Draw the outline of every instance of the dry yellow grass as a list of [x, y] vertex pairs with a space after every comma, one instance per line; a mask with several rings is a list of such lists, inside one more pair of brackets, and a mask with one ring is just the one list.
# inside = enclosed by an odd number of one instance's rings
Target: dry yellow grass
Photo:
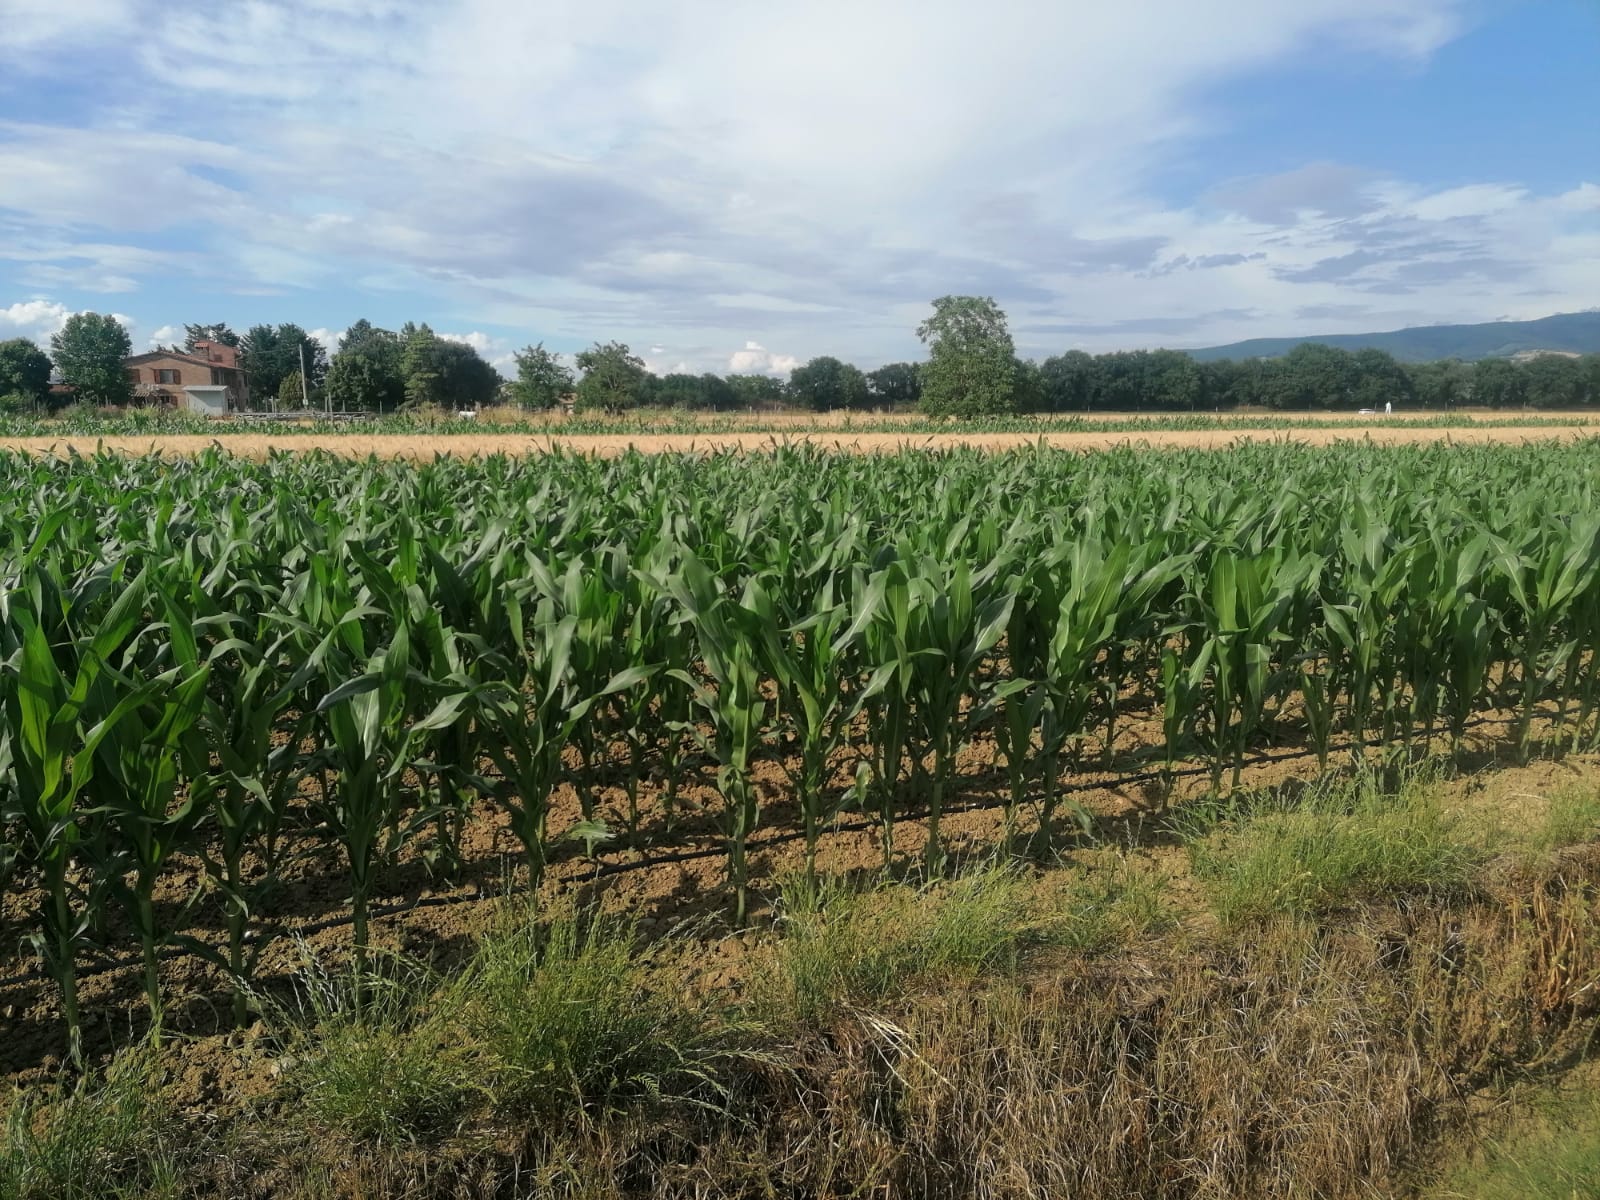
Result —
[[244, 434], [88, 437], [36, 437], [0, 439], [0, 450], [39, 454], [92, 454], [100, 449], [129, 454], [159, 453], [182, 458], [216, 445], [237, 456], [262, 457], [275, 450], [298, 451], [320, 449], [351, 457], [430, 459], [439, 454], [462, 456], [545, 454], [556, 448], [609, 457], [633, 450], [650, 453], [732, 450], [762, 451], [783, 444], [809, 443], [833, 450], [858, 453], [891, 453], [905, 450], [965, 446], [1000, 452], [1044, 443], [1055, 448], [1089, 451], [1133, 444], [1161, 448], [1222, 448], [1243, 440], [1272, 441], [1292, 440], [1317, 445], [1364, 438], [1379, 444], [1453, 443], [1469, 444], [1567, 440], [1592, 436], [1600, 427], [1557, 426], [1420, 428], [1384, 427], [1380, 420], [1369, 427], [1324, 427], [1310, 422], [1294, 430], [1253, 431], [1237, 429], [1125, 432], [904, 434], [887, 432], [862, 433], [797, 429], [781, 433], [625, 434], [591, 435], [439, 434]]

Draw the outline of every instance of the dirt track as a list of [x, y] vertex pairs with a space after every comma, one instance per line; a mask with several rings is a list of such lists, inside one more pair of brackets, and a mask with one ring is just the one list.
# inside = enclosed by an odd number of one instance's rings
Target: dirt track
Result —
[[806, 443], [854, 453], [890, 453], [905, 450], [967, 446], [998, 452], [1039, 444], [1084, 451], [1131, 445], [1180, 448], [1220, 448], [1242, 441], [1296, 441], [1318, 445], [1366, 439], [1379, 444], [1455, 443], [1468, 444], [1571, 440], [1595, 435], [1596, 429], [1553, 426], [1473, 428], [1384, 428], [1379, 420], [1369, 427], [1326, 428], [1309, 424], [1303, 429], [1259, 431], [1232, 429], [1127, 433], [1123, 432], [920, 434], [796, 431], [785, 433], [722, 433], [655, 435], [430, 435], [425, 433], [393, 435], [290, 435], [250, 434], [34, 438], [0, 439], [0, 450], [40, 454], [94, 454], [98, 448], [128, 454], [158, 453], [176, 456], [194, 455], [213, 445], [241, 456], [262, 457], [272, 451], [322, 449], [352, 457], [430, 459], [436, 455], [545, 454], [556, 448], [611, 457], [632, 449], [652, 453], [738, 449], [760, 451], [779, 445]]

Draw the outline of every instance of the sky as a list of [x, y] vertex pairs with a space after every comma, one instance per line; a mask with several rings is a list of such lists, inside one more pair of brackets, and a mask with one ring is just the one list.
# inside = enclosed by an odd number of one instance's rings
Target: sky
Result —
[[941, 294], [990, 295], [1006, 310], [1021, 354], [1211, 345], [1240, 339], [1544, 316], [1600, 306], [1600, 0], [579, 0], [0, 0], [0, 335], [47, 339], [73, 311], [116, 312], [140, 349], [181, 336], [183, 322], [298, 323], [331, 343], [358, 317], [393, 328], [411, 319], [472, 343], [509, 374], [512, 350], [535, 342], [563, 352], [624, 340], [656, 370], [781, 373], [828, 353], [867, 367], [921, 356], [914, 329]]

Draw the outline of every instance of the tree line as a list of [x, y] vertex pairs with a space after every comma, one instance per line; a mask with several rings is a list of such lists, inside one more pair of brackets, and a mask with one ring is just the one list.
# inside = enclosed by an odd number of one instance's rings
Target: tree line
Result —
[[[894, 362], [868, 372], [830, 355], [813, 358], [782, 380], [770, 375], [669, 373], [657, 376], [624, 342], [600, 342], [570, 357], [533, 344], [514, 354], [516, 377], [508, 381], [470, 345], [440, 337], [425, 323], [408, 322], [396, 332], [359, 319], [343, 334], [332, 357], [318, 340], [296, 324], [254, 325], [241, 337], [225, 324], [186, 324], [184, 344], [156, 348], [191, 353], [202, 340], [235, 346], [255, 404], [384, 412], [430, 406], [455, 410], [510, 403], [529, 410], [569, 406], [578, 411], [618, 412], [651, 407], [722, 411], [786, 407], [825, 411], [912, 409], [949, 417], [1109, 411], [1188, 412], [1252, 407], [1273, 410], [1404, 407], [1581, 408], [1600, 404], [1600, 354], [1400, 363], [1386, 351], [1303, 343], [1282, 357], [1198, 362], [1182, 351], [1160, 349], [1091, 354], [1076, 349], [1037, 361], [1018, 356], [1004, 313], [990, 297], [947, 296], [933, 302], [933, 313], [916, 331], [928, 350], [925, 362]], [[52, 372], [58, 372], [72, 398], [99, 405], [126, 405], [136, 398], [122, 363], [132, 352], [127, 330], [110, 315], [76, 313], [52, 339], [50, 354], [25, 338], [0, 341], [0, 410], [34, 409], [50, 401]]]

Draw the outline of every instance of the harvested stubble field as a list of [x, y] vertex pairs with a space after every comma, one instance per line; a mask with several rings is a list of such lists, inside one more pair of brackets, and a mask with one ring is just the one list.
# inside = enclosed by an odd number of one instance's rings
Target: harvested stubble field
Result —
[[780, 446], [812, 446], [827, 452], [882, 454], [967, 447], [997, 453], [1043, 445], [1056, 450], [1095, 451], [1134, 446], [1156, 449], [1221, 449], [1243, 442], [1292, 442], [1319, 447], [1354, 441], [1393, 446], [1440, 444], [1470, 445], [1569, 442], [1594, 437], [1599, 426], [1518, 425], [1410, 427], [1325, 424], [1309, 418], [1292, 429], [1253, 430], [1246, 428], [1070, 432], [963, 432], [905, 433], [807, 428], [803, 422], [775, 431], [747, 432], [576, 434], [505, 434], [454, 431], [399, 434], [168, 434], [0, 438], [0, 450], [39, 455], [91, 455], [101, 450], [130, 455], [190, 456], [215, 447], [241, 457], [260, 459], [274, 452], [322, 450], [345, 457], [425, 461], [442, 454], [463, 457], [543, 455], [561, 450], [590, 455], [707, 453], [721, 451], [764, 451]]
[[[1600, 527], [1592, 446], [1241, 445], [1228, 450], [904, 454], [873, 461], [805, 446], [758, 454], [351, 461], [330, 455], [0, 458], [5, 605], [0, 610], [1, 881], [0, 1064], [14, 1082], [0, 1195], [521, 1196], [1417, 1197], [1437, 1166], [1496, 1123], [1509, 1085], [1557, 1075], [1583, 1056], [1600, 1014]], [[87, 1081], [65, 1069], [71, 996]]]

